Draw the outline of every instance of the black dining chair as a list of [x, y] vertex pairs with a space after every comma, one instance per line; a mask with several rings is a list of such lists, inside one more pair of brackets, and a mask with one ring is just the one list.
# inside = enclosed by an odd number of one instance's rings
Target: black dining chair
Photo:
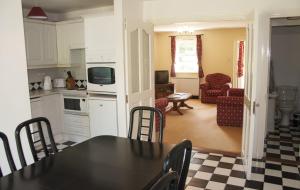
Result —
[[176, 172], [172, 171], [173, 172], [168, 172], [168, 173], [163, 175], [150, 189], [151, 190], [177, 190], [178, 178], [178, 176]]
[[[142, 140], [140, 139], [146, 137], [148, 142], [152, 142], [152, 136], [154, 123], [155, 117], [154, 119], [154, 114], [157, 114], [159, 117], [159, 142], [162, 143], [163, 139], [163, 135], [164, 117], [163, 113], [158, 109], [153, 107], [143, 106], [139, 106], [132, 108], [132, 109], [130, 113], [130, 123], [128, 137], [130, 140], [133, 136], [134, 121], [135, 113], [138, 113], [138, 121], [137, 136], [137, 140]], [[148, 124], [144, 123], [148, 122]]]
[[[12, 172], [16, 170], [16, 168], [11, 152], [8, 139], [6, 135], [4, 133], [0, 132], [0, 139], [2, 140], [4, 148], [5, 153], [7, 160], [8, 163], [11, 171]], [[4, 176], [3, 175], [1, 168], [0, 166], [0, 177]]]
[[189, 140], [185, 140], [173, 147], [171, 151], [170, 151], [165, 159], [163, 169], [164, 173], [168, 173], [171, 169], [171, 171], [176, 171], [179, 177], [178, 184], [178, 190], [184, 190], [190, 162], [192, 149], [192, 142]]
[[42, 123], [43, 124], [45, 124], [47, 131], [51, 148], [52, 153], [57, 153], [58, 151], [53, 136], [50, 123], [48, 119], [43, 117], [37, 117], [39, 118], [34, 118], [21, 123], [17, 127], [15, 133], [17, 147], [20, 160], [22, 167], [28, 166], [24, 155], [20, 134], [21, 135], [21, 130], [25, 129], [25, 130], [29, 144], [32, 155], [35, 162], [39, 160], [38, 156], [38, 152], [37, 148], [41, 147], [44, 152], [45, 156], [48, 157], [50, 153], [50, 150], [48, 150], [44, 132]]

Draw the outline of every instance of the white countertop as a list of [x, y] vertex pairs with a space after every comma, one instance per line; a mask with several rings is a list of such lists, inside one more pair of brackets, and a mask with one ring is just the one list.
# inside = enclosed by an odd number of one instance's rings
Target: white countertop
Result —
[[85, 90], [68, 90], [65, 88], [54, 88], [51, 90], [36, 90], [30, 91], [30, 98], [38, 98], [43, 96], [47, 96], [55, 94], [62, 94], [66, 96], [73, 96], [86, 97], [87, 95], [87, 91]]

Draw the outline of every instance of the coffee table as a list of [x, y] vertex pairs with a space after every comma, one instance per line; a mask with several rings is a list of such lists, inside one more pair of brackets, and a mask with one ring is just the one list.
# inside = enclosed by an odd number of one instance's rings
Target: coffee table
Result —
[[180, 115], [184, 115], [183, 114], [180, 110], [181, 107], [185, 107], [191, 109], [192, 109], [194, 108], [190, 106], [185, 103], [185, 101], [186, 101], [192, 97], [192, 94], [188, 93], [174, 93], [176, 94], [172, 94], [168, 96], [168, 101], [173, 103], [173, 107], [172, 107], [171, 111], [175, 111], [179, 113]]

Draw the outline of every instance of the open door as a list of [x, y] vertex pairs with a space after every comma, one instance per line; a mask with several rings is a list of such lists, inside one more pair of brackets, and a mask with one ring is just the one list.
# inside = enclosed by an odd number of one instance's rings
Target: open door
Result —
[[253, 157], [258, 158], [262, 158], [263, 152], [265, 131], [267, 114], [268, 92], [269, 55], [270, 43], [270, 15], [266, 13], [260, 13], [256, 12], [254, 16], [254, 22], [255, 32], [252, 25], [248, 25], [247, 44], [247, 56], [245, 76], [245, 100], [243, 133], [242, 152], [243, 159], [248, 179], [251, 175], [252, 159]]
[[253, 79], [252, 81], [254, 75], [253, 71], [252, 56], [252, 50], [253, 32], [253, 28], [252, 24], [249, 24], [247, 28], [247, 37], [245, 45], [245, 70], [244, 72], [245, 76], [245, 82], [244, 109], [243, 127], [242, 140], [243, 138], [242, 145], [242, 154], [243, 162], [245, 166], [245, 170], [248, 178], [250, 177], [252, 164], [253, 141], [254, 121], [254, 111], [252, 107], [254, 103], [254, 99], [252, 95], [253, 90], [254, 86]]
[[147, 106], [154, 106], [154, 74], [152, 61], [153, 35], [153, 25], [148, 23], [144, 23], [142, 17], [142, 12], [143, 8], [142, 1], [138, 0], [124, 0], [124, 13], [125, 25], [124, 29], [125, 55], [125, 60], [126, 86], [127, 118], [129, 118], [130, 111], [133, 107], [142, 105]]

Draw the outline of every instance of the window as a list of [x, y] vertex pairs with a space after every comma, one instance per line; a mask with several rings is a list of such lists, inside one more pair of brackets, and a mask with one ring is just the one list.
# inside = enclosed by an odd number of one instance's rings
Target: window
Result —
[[178, 73], [197, 73], [198, 71], [197, 57], [196, 38], [187, 38], [179, 39], [177, 37], [176, 42], [176, 48], [175, 67], [175, 72]]

